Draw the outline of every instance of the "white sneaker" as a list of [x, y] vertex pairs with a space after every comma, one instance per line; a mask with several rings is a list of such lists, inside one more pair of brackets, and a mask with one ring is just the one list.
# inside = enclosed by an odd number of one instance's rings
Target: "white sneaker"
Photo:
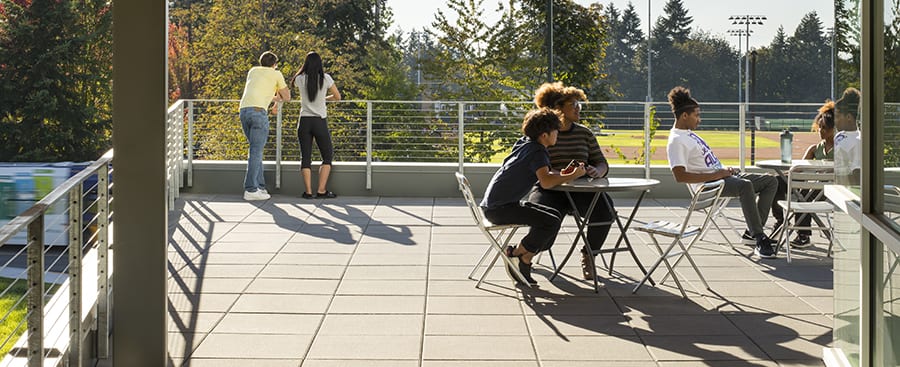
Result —
[[270, 195], [266, 189], [264, 188], [260, 188], [259, 190], [258, 188], [258, 192], [262, 192], [263, 194]]
[[251, 201], [266, 200], [270, 199], [271, 196], [263, 190], [258, 190], [255, 192], [249, 192], [245, 191], [243, 196], [244, 200]]

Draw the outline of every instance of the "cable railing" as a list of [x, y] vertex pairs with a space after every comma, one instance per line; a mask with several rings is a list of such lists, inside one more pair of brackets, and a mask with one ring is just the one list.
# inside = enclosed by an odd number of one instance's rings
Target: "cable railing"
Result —
[[[364, 162], [371, 177], [371, 166], [381, 162], [430, 163], [452, 163], [462, 167], [469, 163], [499, 163], [509, 152], [514, 141], [519, 137], [522, 118], [534, 103], [522, 101], [390, 101], [353, 100], [329, 103], [328, 123], [332, 133], [336, 162]], [[808, 145], [819, 141], [818, 134], [811, 129], [820, 103], [703, 103], [701, 134], [725, 164], [739, 167], [752, 166], [759, 160], [779, 158], [779, 133], [786, 128], [794, 131], [794, 156], [801, 155]], [[673, 119], [668, 104], [661, 102], [587, 102], [582, 105], [580, 122], [593, 130], [606, 157], [614, 165], [643, 166], [647, 176], [652, 165], [666, 165], [665, 148]], [[192, 186], [193, 160], [222, 160], [241, 161], [246, 159], [247, 144], [240, 127], [237, 100], [180, 100], [169, 111], [169, 120], [178, 119], [184, 121], [184, 151], [187, 185]], [[280, 187], [283, 163], [301, 160], [296, 132], [300, 109], [299, 101], [285, 102], [271, 118], [270, 139], [264, 150], [264, 160], [275, 163], [276, 187]], [[313, 161], [322, 159], [317, 149], [313, 149]]]
[[112, 268], [109, 254], [113, 211], [111, 173], [112, 150], [64, 182], [33, 205], [0, 228], [0, 301], [5, 307], [0, 308], [0, 322], [5, 326], [0, 333], [0, 366], [12, 366], [79, 365], [87, 353], [95, 353], [94, 358], [105, 358], [109, 351], [109, 305]]

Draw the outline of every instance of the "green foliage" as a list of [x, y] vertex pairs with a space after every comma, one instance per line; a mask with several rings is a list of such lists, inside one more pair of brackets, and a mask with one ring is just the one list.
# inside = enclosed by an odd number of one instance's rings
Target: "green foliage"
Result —
[[651, 142], [650, 151], [651, 157], [658, 147], [652, 144], [656, 133], [661, 122], [661, 120], [656, 117], [656, 106], [650, 106], [649, 117], [649, 139], [642, 139], [641, 146], [638, 154], [633, 161], [629, 161], [627, 156], [622, 150], [620, 146], [610, 144], [610, 146], [615, 152], [619, 158], [623, 160], [623, 163], [630, 164], [643, 165], [647, 160], [646, 152], [648, 141]]
[[35, 0], [29, 3], [1, 0], [4, 12], [0, 17], [0, 161], [81, 161], [94, 159], [110, 147], [111, 113], [111, 5], [102, 0], [69, 1]]

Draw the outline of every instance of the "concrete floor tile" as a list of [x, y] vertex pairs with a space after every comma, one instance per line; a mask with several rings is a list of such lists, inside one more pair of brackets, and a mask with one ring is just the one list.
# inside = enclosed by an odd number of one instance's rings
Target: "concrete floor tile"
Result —
[[261, 367], [299, 367], [303, 361], [300, 359], [245, 359], [201, 358], [191, 358], [190, 364], [182, 367], [244, 367], [248, 366]]
[[342, 265], [308, 265], [286, 264], [269, 264], [262, 269], [258, 276], [260, 278], [277, 278], [300, 279], [340, 279], [345, 271], [346, 267]]
[[615, 301], [625, 314], [664, 315], [698, 315], [714, 313], [708, 301], [701, 297], [694, 297], [686, 299], [679, 296], [661, 297], [641, 297], [639, 292], [637, 296], [619, 297], [614, 297]]
[[267, 313], [276, 313], [297, 314], [301, 313], [324, 314], [326, 311], [332, 299], [332, 295], [312, 295], [280, 294], [242, 294], [237, 300], [230, 312]]
[[786, 315], [753, 313], [741, 314], [733, 314], [727, 313], [724, 315], [746, 334], [752, 337], [761, 336], [805, 336], [816, 337], [824, 335], [830, 335], [833, 327], [834, 321], [831, 317], [820, 315]]
[[418, 359], [412, 360], [349, 360], [345, 359], [341, 360], [329, 360], [307, 359], [303, 361], [303, 367], [419, 367], [419, 363]]
[[208, 336], [192, 354], [191, 358], [230, 358], [271, 359], [301, 359], [306, 351], [313, 337], [312, 335], [289, 335], [267, 334], [219, 334], [213, 333]]
[[393, 336], [389, 337], [379, 336], [365, 336], [353, 335], [349, 336], [317, 335], [307, 355], [307, 359], [351, 359], [368, 360], [391, 359], [419, 359], [422, 336]]
[[251, 233], [247, 232], [241, 233], [229, 232], [220, 238], [211, 249], [211, 251], [218, 252], [269, 252], [276, 251], [294, 235], [290, 232], [270, 233]]
[[517, 297], [518, 290], [514, 285], [512, 281], [503, 281], [495, 282], [486, 280], [479, 289], [474, 286], [478, 283], [471, 280], [466, 279], [464, 280], [437, 280], [428, 282], [428, 296], [491, 296], [502, 295], [512, 297]]
[[542, 315], [540, 316], [527, 316], [528, 325], [531, 331], [532, 335], [568, 337], [573, 336], [636, 336], [635, 332], [630, 326], [626, 317], [622, 316], [572, 315]]
[[822, 358], [822, 349], [831, 345], [832, 338], [831, 333], [814, 338], [800, 337], [786, 337], [780, 338], [769, 336], [759, 336], [750, 338], [768, 355], [775, 360], [810, 360]]
[[732, 360], [728, 361], [662, 361], [659, 363], [659, 367], [779, 367], [779, 364], [773, 361], [765, 360], [749, 360], [739, 361]]
[[473, 335], [440, 336], [436, 335], [425, 335], [423, 351], [423, 359], [436, 360], [531, 360], [535, 358], [534, 351], [531, 345], [531, 340], [526, 336], [495, 336]]
[[521, 310], [518, 299], [504, 296], [498, 297], [444, 296], [428, 297], [427, 306], [427, 314], [451, 314], [474, 315], [502, 315], [521, 314]]
[[382, 295], [360, 296], [351, 296], [337, 295], [334, 299], [328, 311], [329, 314], [423, 314], [425, 309], [425, 296], [396, 296]]
[[299, 334], [314, 335], [318, 328], [323, 317], [322, 315], [298, 314], [247, 313], [236, 313], [232, 312], [227, 314], [211, 332], [216, 333], [249, 334]]
[[744, 336], [737, 336], [721, 335], [719, 336], [694, 336], [687, 338], [680, 336], [645, 336], [641, 338], [655, 359], [668, 361], [679, 360], [725, 361], [760, 360], [768, 359], [767, 355], [761, 350], [748, 338]]
[[527, 293], [524, 299], [525, 313], [529, 315], [621, 315], [622, 313], [610, 297], [602, 295], [591, 297], [586, 297], [559, 295], [547, 297], [528, 297]]
[[717, 313], [710, 313], [702, 315], [678, 315], [674, 316], [664, 315], [648, 315], [638, 314], [632, 315], [629, 323], [639, 335], [651, 335], [655, 336], [672, 335], [684, 335], [688, 336], [703, 335], [742, 335], [741, 331], [733, 325], [729, 319], [722, 315]]
[[218, 278], [204, 277], [190, 278], [172, 277], [167, 283], [167, 292], [172, 293], [189, 293], [193, 294], [200, 293], [242, 293], [253, 280], [252, 278]]
[[204, 253], [192, 258], [188, 266], [199, 268], [203, 266], [219, 264], [224, 265], [266, 264], [275, 256], [271, 253], [226, 253], [212, 252], [210, 253]]
[[538, 367], [538, 362], [534, 360], [498, 361], [472, 360], [458, 360], [452, 361], [430, 360], [424, 360], [422, 363], [422, 367]]
[[195, 278], [199, 277], [208, 278], [254, 278], [263, 268], [263, 264], [230, 264], [226, 265], [220, 264], [206, 264], [195, 267], [193, 266], [186, 266], [178, 271], [178, 276], [185, 278]]
[[751, 313], [801, 314], [822, 314], [823, 312], [804, 302], [800, 298], [794, 297], [745, 297], [730, 296], [723, 298], [709, 298], [710, 302], [721, 312], [726, 313], [732, 312]]
[[328, 279], [293, 279], [271, 278], [257, 278], [246, 288], [246, 293], [283, 294], [334, 294], [338, 286], [338, 280]]
[[272, 259], [270, 263], [272, 264], [289, 265], [326, 265], [345, 266], [349, 262], [351, 255], [349, 254], [315, 253], [278, 253]]
[[528, 331], [525, 320], [522, 315], [428, 315], [425, 321], [425, 335], [443, 335], [447, 336], [462, 335], [476, 335], [489, 336], [512, 335], [528, 335]]
[[215, 325], [219, 323], [221, 319], [225, 316], [225, 312], [195, 312], [187, 311], [179, 312], [169, 309], [167, 320], [167, 330], [171, 333], [177, 333], [181, 332], [186, 333], [209, 333]]
[[[541, 366], [544, 367], [598, 367], [597, 361], [542, 361]], [[610, 361], [604, 360], [602, 363], [603, 367], [658, 367], [657, 363], [652, 361]]]
[[317, 335], [348, 335], [393, 336], [398, 335], [413, 336], [422, 335], [424, 316], [420, 314], [387, 315], [357, 314], [329, 314], [325, 318]]
[[343, 278], [345, 280], [414, 280], [425, 279], [429, 269], [423, 265], [368, 265], [366, 266], [356, 266], [348, 267]]
[[343, 280], [337, 290], [337, 295], [419, 295], [424, 296], [426, 283], [424, 279], [420, 280]]
[[775, 281], [778, 285], [785, 289], [793, 295], [800, 296], [806, 296], [827, 297], [831, 298], [833, 294], [833, 280], [826, 281], [805, 281], [801, 282], [785, 281]]
[[241, 294], [196, 294], [170, 293], [168, 295], [170, 308], [180, 312], [225, 312], [233, 305]]
[[546, 336], [537, 336], [533, 338], [537, 349], [539, 358], [543, 361], [553, 360], [560, 361], [652, 361], [651, 355], [637, 337], [599, 336], [574, 336], [570, 337]]
[[420, 254], [364, 254], [354, 255], [350, 262], [350, 266], [369, 265], [422, 265], [427, 264], [428, 256], [424, 253]]
[[282, 247], [279, 253], [322, 253], [345, 254], [351, 253], [357, 248], [355, 243], [350, 244], [338, 243], [334, 239], [326, 238], [308, 239], [310, 238], [300, 238], [295, 242], [293, 237], [291, 240]]
[[695, 285], [701, 288], [703, 294], [711, 295], [730, 296], [761, 297], [790, 297], [794, 295], [792, 294], [774, 282], [770, 281], [708, 281], [711, 290], [702, 289], [702, 283], [698, 282]]

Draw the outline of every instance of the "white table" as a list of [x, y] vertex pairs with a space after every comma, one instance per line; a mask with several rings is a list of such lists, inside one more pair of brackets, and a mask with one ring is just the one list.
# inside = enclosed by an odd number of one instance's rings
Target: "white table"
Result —
[[[661, 182], [654, 179], [632, 178], [600, 178], [596, 179], [580, 178], [571, 182], [559, 185], [550, 190], [565, 192], [571, 207], [575, 213], [574, 217], [578, 228], [578, 232], [574, 241], [562, 262], [558, 265], [550, 279], [552, 281], [568, 261], [578, 244], [579, 240], [583, 240], [586, 249], [591, 249], [586, 233], [589, 226], [606, 225], [611, 225], [611, 222], [593, 223], [589, 221], [598, 201], [604, 193], [613, 192], [640, 191], [639, 196], [633, 208], [624, 225], [622, 223], [611, 202], [606, 203], [620, 231], [619, 237], [614, 248], [593, 250], [593, 254], [612, 253], [608, 271], [611, 275], [615, 258], [615, 254], [622, 251], [628, 251], [642, 272], [646, 275], [646, 270], [634, 252], [626, 233], [646, 193]], [[595, 193], [590, 204], [585, 212], [581, 213], [571, 195], [572, 192], [591, 192]], [[593, 261], [593, 256], [589, 256], [593, 275], [595, 292], [599, 291], [596, 273], [596, 267]], [[623, 241], [626, 246], [620, 247]]]

